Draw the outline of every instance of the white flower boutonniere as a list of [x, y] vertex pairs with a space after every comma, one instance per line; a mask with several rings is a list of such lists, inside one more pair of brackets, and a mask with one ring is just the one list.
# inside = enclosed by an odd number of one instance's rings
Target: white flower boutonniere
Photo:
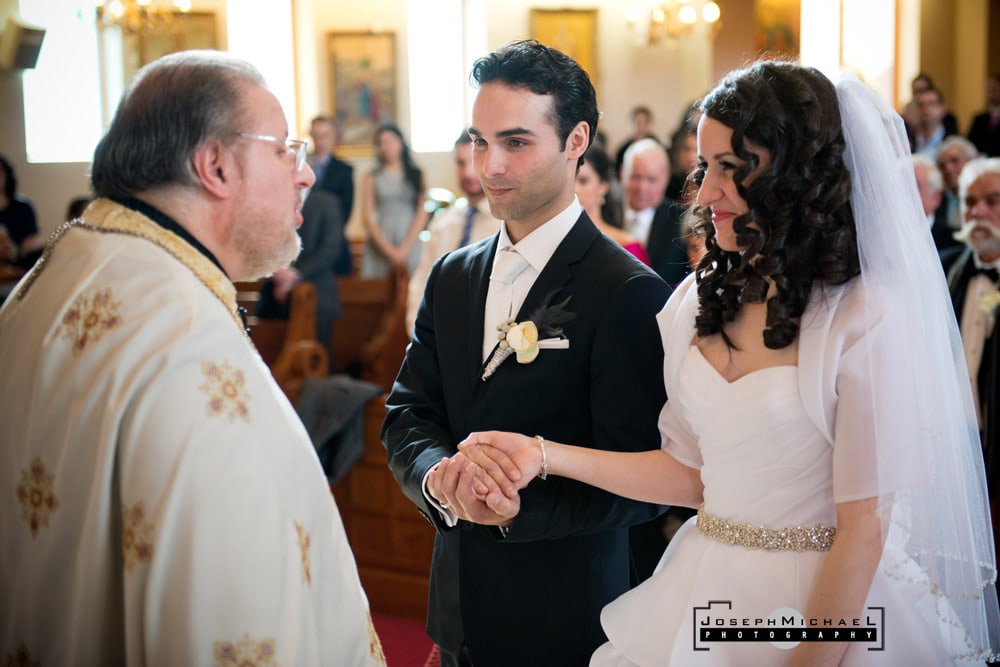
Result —
[[1000, 289], [993, 289], [982, 296], [979, 303], [980, 309], [988, 314], [994, 313], [1000, 305]]
[[[484, 369], [482, 380], [487, 380], [511, 354], [515, 354], [517, 362], [521, 364], [530, 364], [535, 360], [541, 348], [568, 348], [569, 341], [563, 337], [562, 325], [575, 318], [575, 314], [564, 310], [570, 300], [571, 296], [557, 304], [551, 304], [556, 292], [552, 292], [546, 298], [543, 303], [526, 321], [519, 323], [509, 317], [497, 326], [499, 344]], [[539, 340], [539, 331], [550, 338]]]

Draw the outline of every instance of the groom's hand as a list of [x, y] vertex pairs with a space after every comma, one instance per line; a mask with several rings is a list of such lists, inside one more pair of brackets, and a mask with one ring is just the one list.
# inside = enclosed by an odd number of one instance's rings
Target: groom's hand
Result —
[[[477, 477], [478, 466], [467, 459], [461, 452], [452, 457], [443, 459], [427, 477], [427, 491], [444, 507], [453, 512], [460, 519], [484, 525], [499, 525], [507, 523], [516, 516], [520, 508], [520, 498], [515, 494], [514, 498], [507, 497], [498, 490], [492, 494], [483, 493], [484, 485]], [[488, 496], [492, 502], [487, 504]]]

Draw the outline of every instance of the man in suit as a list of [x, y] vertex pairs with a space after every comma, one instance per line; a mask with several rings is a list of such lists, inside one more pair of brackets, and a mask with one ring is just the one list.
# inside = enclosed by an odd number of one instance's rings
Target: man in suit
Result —
[[[318, 116], [311, 121], [310, 134], [314, 149], [307, 159], [316, 177], [314, 188], [325, 191], [337, 197], [340, 203], [342, 226], [347, 227], [353, 207], [354, 195], [353, 167], [337, 158], [333, 152], [336, 146], [336, 129], [332, 120], [325, 116]], [[349, 244], [345, 237], [333, 268], [337, 275], [349, 275], [352, 271], [352, 259]]]
[[949, 226], [947, 204], [944, 199], [944, 182], [942, 174], [935, 161], [920, 153], [910, 155], [922, 207], [936, 247], [939, 251], [960, 243], [953, 238], [954, 230]]
[[428, 236], [420, 245], [420, 260], [409, 281], [406, 316], [407, 331], [412, 331], [428, 275], [434, 262], [446, 253], [496, 234], [501, 223], [490, 214], [484, 191], [473, 163], [472, 139], [464, 129], [455, 143], [453, 152], [455, 161], [456, 177], [465, 199], [465, 205], [454, 205], [434, 217], [427, 228]]
[[335, 195], [313, 188], [305, 199], [302, 210], [303, 222], [298, 231], [302, 245], [302, 251], [291, 266], [276, 270], [263, 286], [257, 310], [261, 317], [287, 318], [291, 292], [298, 283], [305, 281], [313, 283], [316, 287], [317, 302], [316, 307], [317, 341], [329, 350], [333, 321], [342, 314], [338, 288], [334, 273], [334, 265], [344, 245], [344, 222], [342, 218], [340, 201]]
[[982, 438], [989, 494], [995, 533], [1000, 534], [1000, 436], [1000, 335], [996, 321], [1000, 318], [1000, 295], [997, 272], [1000, 267], [1000, 158], [980, 158], [968, 162], [961, 175], [959, 185], [965, 223], [959, 237], [966, 244], [942, 253], [949, 287], [959, 324]]
[[[405, 493], [437, 529], [431, 574], [428, 631], [441, 648], [443, 666], [582, 665], [605, 639], [599, 621], [600, 609], [629, 588], [628, 525], [654, 518], [663, 508], [630, 501], [562, 478], [536, 479], [512, 499], [510, 510], [498, 514], [476, 495], [474, 466], [455, 447], [472, 431], [495, 428], [531, 433], [605, 449], [636, 451], [659, 447], [657, 419], [665, 399], [661, 373], [663, 352], [654, 318], [669, 293], [663, 281], [596, 229], [574, 196], [575, 175], [594, 134], [598, 118], [595, 93], [586, 73], [566, 55], [533, 41], [514, 42], [475, 62], [472, 77], [479, 87], [469, 132], [474, 142], [474, 162], [494, 216], [505, 222], [496, 236], [445, 255], [431, 269], [406, 357], [390, 396], [382, 432], [390, 467]], [[511, 328], [510, 317], [522, 331], [530, 318], [545, 341], [536, 357], [498, 359], [498, 331]]]
[[947, 209], [947, 223], [951, 234], [957, 232], [963, 225], [959, 195], [958, 181], [962, 170], [969, 161], [980, 156], [974, 144], [963, 136], [954, 135], [946, 138], [939, 148], [936, 155], [936, 161], [944, 182], [943, 199], [944, 205]]
[[972, 122], [968, 137], [982, 154], [991, 157], [1000, 156], [1000, 73], [996, 73], [990, 77], [987, 83], [987, 109], [982, 113], [975, 116]]
[[681, 221], [682, 206], [664, 195], [670, 176], [669, 158], [666, 149], [656, 140], [644, 139], [633, 143], [625, 153], [622, 171], [625, 200], [625, 228], [643, 244], [650, 258], [652, 268], [673, 288], [688, 274], [686, 233]]

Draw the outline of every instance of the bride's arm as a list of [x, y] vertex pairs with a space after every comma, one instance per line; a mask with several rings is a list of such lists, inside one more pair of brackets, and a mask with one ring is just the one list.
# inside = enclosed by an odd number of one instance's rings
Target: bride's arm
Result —
[[[852, 619], [860, 616], [883, 550], [883, 539], [880, 522], [876, 514], [876, 498], [837, 503], [837, 533], [828, 556], [819, 573], [805, 613], [806, 618]], [[794, 652], [787, 667], [810, 667], [839, 665], [849, 644], [844, 642], [802, 642]]]
[[699, 470], [684, 465], [668, 453], [660, 449], [640, 452], [621, 452], [579, 447], [507, 432], [492, 431], [471, 434], [460, 446], [461, 451], [485, 471], [484, 480], [489, 488], [486, 501], [498, 504], [505, 500], [499, 486], [504, 486], [508, 498], [515, 487], [522, 488], [543, 471], [543, 461], [547, 468], [547, 474], [571, 478], [631, 499], [659, 504], [696, 507], [701, 503], [703, 488]]

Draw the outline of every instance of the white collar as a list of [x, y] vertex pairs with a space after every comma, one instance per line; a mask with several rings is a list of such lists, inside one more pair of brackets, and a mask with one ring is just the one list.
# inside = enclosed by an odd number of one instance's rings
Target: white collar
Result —
[[497, 251], [513, 247], [539, 274], [582, 214], [582, 207], [575, 195], [572, 201], [563, 211], [541, 225], [514, 245], [507, 232], [506, 223], [500, 226], [499, 237]]

